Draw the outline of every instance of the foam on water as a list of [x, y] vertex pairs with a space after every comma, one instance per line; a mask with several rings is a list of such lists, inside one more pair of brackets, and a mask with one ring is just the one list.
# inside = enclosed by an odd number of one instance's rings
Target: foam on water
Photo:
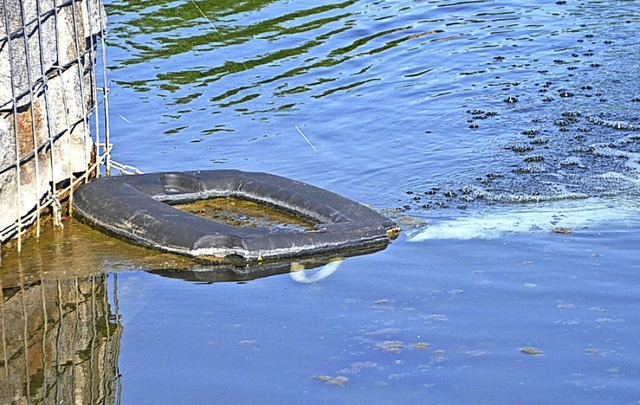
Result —
[[633, 221], [637, 216], [637, 208], [630, 205], [616, 205], [606, 201], [594, 199], [567, 203], [540, 206], [536, 205], [519, 206], [518, 209], [501, 209], [495, 212], [480, 216], [462, 217], [455, 219], [436, 222], [411, 234], [408, 239], [411, 243], [434, 239], [469, 239], [480, 238], [485, 239], [496, 238], [515, 233], [547, 233], [555, 231], [565, 232], [605, 226], [612, 224], [624, 224]]

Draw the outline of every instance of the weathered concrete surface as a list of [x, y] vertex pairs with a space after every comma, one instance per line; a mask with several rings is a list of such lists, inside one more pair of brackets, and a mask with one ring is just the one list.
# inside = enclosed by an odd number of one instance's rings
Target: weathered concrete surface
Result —
[[101, 0], [75, 0], [71, 2], [48, 0], [0, 0], [0, 244], [15, 236], [2, 231], [16, 224], [18, 219], [31, 212], [52, 187], [72, 178], [74, 174], [85, 172], [91, 161], [93, 141], [86, 120], [96, 102], [96, 93], [94, 72], [96, 36], [104, 31], [106, 20]]

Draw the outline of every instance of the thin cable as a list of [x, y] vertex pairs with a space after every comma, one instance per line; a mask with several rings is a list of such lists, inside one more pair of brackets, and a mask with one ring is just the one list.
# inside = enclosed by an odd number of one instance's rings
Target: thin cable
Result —
[[[92, 106], [91, 110], [96, 112], [94, 121], [95, 123], [95, 136], [94, 151], [95, 156], [100, 156], [100, 116], [98, 112], [98, 108], [96, 106], [98, 102], [96, 79], [96, 69], [93, 56], [88, 63], [89, 68], [88, 70], [90, 78]], [[89, 48], [93, 50], [97, 49], [92, 21], [91, 2], [87, 1], [86, 3], [87, 7], [87, 20], [89, 32], [88, 35]], [[98, 175], [100, 174], [98, 170]]]

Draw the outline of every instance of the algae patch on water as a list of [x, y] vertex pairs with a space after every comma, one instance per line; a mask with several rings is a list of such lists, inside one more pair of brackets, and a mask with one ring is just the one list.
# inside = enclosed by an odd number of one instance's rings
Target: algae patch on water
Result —
[[403, 342], [399, 341], [385, 341], [380, 343], [376, 346], [381, 350], [390, 353], [398, 353], [404, 349], [405, 345]]
[[267, 205], [247, 200], [236, 198], [215, 198], [175, 205], [175, 207], [184, 211], [233, 226], [240, 227], [271, 227], [282, 228], [302, 232], [313, 230], [315, 223], [309, 219], [300, 217], [288, 212], [281, 211]]
[[537, 348], [533, 347], [523, 347], [518, 350], [521, 352], [521, 353], [534, 356], [541, 355], [543, 354], [543, 351]]
[[341, 386], [345, 385], [349, 380], [349, 378], [344, 376], [337, 376], [333, 377], [325, 375], [317, 375], [313, 377], [316, 378], [314, 379], [321, 381], [330, 385]]

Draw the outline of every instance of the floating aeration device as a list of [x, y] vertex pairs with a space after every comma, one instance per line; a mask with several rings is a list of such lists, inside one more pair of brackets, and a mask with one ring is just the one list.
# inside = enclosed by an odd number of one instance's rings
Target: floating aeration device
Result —
[[[79, 188], [74, 195], [74, 213], [82, 220], [102, 230], [138, 244], [207, 261], [234, 260], [253, 262], [289, 259], [322, 254], [335, 254], [382, 249], [399, 234], [399, 229], [394, 222], [370, 208], [331, 192], [305, 183], [266, 173], [245, 172], [234, 170], [201, 171], [157, 173], [100, 178]], [[309, 226], [237, 226], [180, 209], [175, 206], [217, 198], [231, 198], [250, 201], [265, 207], [302, 219]]]

